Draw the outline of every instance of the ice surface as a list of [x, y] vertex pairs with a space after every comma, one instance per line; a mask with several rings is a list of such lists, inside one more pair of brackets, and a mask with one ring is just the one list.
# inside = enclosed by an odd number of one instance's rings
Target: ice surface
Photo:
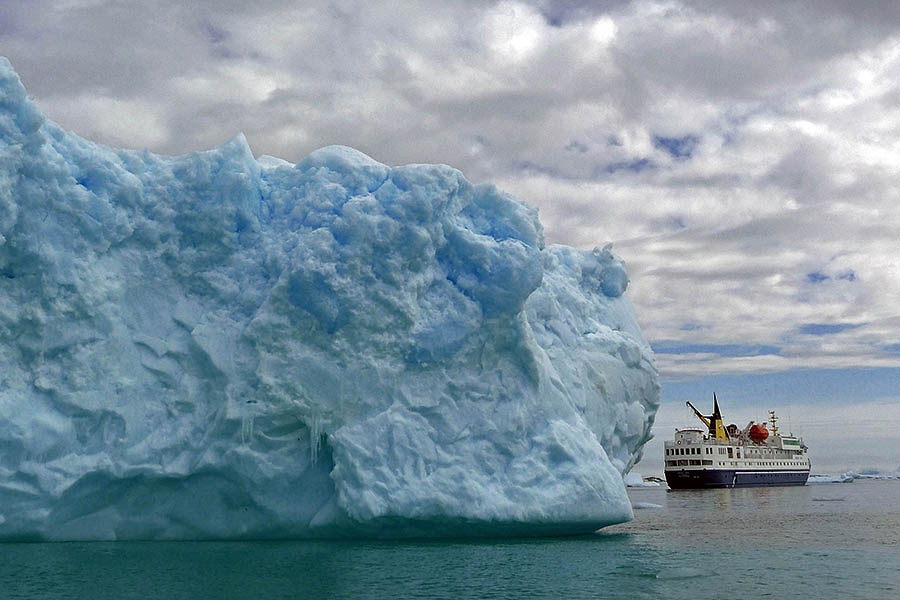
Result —
[[848, 472], [840, 475], [810, 475], [807, 480], [807, 485], [829, 483], [849, 483], [853, 482], [855, 478], [854, 474]]
[[624, 477], [624, 481], [627, 487], [660, 487], [660, 483], [653, 481], [645, 481], [642, 475], [634, 471], [629, 471]]
[[0, 539], [162, 539], [515, 534], [583, 533], [633, 516], [622, 477], [640, 457], [658, 407], [659, 389], [652, 357], [625, 296], [627, 272], [608, 248], [587, 252], [545, 244], [536, 212], [489, 185], [472, 185], [455, 169], [437, 165], [385, 166], [348, 147], [324, 147], [296, 164], [265, 156], [256, 161], [242, 135], [212, 151], [172, 157], [106, 148], [66, 132], [40, 115], [5, 58], [0, 61]]
[[849, 471], [838, 475], [826, 474], [813, 474], [809, 476], [807, 484], [834, 483], [849, 483], [855, 480], [860, 479], [889, 480], [900, 480], [900, 467], [894, 471], [890, 472], [885, 472], [875, 469], [864, 469], [859, 472]]
[[886, 472], [876, 469], [864, 469], [857, 473], [852, 471], [842, 475], [849, 478], [857, 479], [895, 480], [900, 479], [900, 468], [899, 468], [892, 472]]

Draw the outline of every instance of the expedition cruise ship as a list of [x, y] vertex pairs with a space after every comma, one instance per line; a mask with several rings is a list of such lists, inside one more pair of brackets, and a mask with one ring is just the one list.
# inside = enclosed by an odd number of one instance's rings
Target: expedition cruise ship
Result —
[[764, 424], [750, 423], [742, 430], [735, 425], [724, 426], [715, 394], [713, 415], [703, 416], [690, 402], [686, 403], [707, 427], [706, 431], [698, 428], [676, 429], [674, 440], [665, 442], [665, 476], [669, 487], [673, 489], [723, 487], [805, 485], [810, 472], [810, 462], [807, 455], [807, 448], [800, 437], [779, 434], [774, 411], [769, 411], [771, 431]]

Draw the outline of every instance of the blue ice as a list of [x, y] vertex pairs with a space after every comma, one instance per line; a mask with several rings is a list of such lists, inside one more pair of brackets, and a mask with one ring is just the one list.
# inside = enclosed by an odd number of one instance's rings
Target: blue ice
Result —
[[41, 115], [6, 59], [0, 63], [0, 539], [215, 539], [345, 536], [536, 535], [587, 532], [633, 517], [622, 476], [639, 460], [660, 400], [654, 360], [624, 293], [629, 282], [622, 262], [607, 248], [588, 251], [545, 244], [537, 212], [490, 185], [472, 185], [458, 170], [438, 164], [388, 167], [349, 147], [327, 146], [294, 164], [271, 157], [255, 158], [242, 134], [217, 149], [173, 157], [103, 147], [67, 132]]

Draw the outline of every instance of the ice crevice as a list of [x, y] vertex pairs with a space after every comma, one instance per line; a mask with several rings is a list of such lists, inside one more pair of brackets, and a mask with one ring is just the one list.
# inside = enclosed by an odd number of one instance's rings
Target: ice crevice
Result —
[[111, 148], [82, 139], [42, 116], [6, 59], [0, 59], [0, 523], [0, 540], [195, 539], [582, 534], [633, 516], [622, 477], [639, 460], [660, 400], [654, 360], [627, 298], [628, 272], [609, 247], [587, 251], [545, 243], [537, 211], [488, 184], [472, 185], [459, 171], [444, 165], [387, 166], [351, 148], [329, 145], [294, 163], [266, 156], [255, 159], [243, 134], [212, 150], [172, 157]]

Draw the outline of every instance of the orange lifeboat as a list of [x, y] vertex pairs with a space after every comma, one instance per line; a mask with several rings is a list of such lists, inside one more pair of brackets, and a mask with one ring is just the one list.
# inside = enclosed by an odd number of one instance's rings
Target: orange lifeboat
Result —
[[755, 424], [750, 427], [748, 434], [751, 439], [756, 442], [761, 442], [767, 439], [769, 433], [765, 426], [766, 425]]

